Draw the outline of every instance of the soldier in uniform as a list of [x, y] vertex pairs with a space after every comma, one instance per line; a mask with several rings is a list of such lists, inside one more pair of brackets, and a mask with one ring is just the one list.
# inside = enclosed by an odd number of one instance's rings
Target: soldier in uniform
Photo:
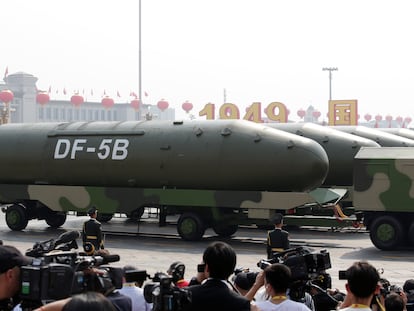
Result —
[[102, 238], [101, 223], [96, 220], [98, 210], [94, 206], [88, 210], [88, 214], [91, 218], [87, 221], [85, 221], [83, 225], [82, 236], [84, 248], [86, 253], [93, 254], [100, 251], [104, 249], [104, 246]]
[[271, 220], [274, 225], [274, 230], [268, 231], [267, 242], [267, 254], [269, 259], [273, 258], [273, 253], [278, 252], [282, 252], [290, 248], [289, 236], [288, 232], [282, 229], [283, 223], [283, 215], [279, 213], [276, 213]]

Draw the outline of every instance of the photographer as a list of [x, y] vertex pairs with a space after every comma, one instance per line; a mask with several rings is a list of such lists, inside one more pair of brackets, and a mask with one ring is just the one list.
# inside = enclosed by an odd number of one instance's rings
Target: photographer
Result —
[[189, 286], [188, 289], [191, 294], [192, 302], [184, 309], [188, 311], [192, 310], [196, 311], [213, 310], [218, 311], [222, 310], [231, 311], [246, 311], [250, 310], [250, 302], [231, 288], [231, 285], [228, 281], [229, 276], [232, 274], [236, 265], [236, 254], [231, 246], [223, 242], [214, 242], [205, 249], [203, 256], [203, 264], [200, 265], [203, 271], [205, 280], [199, 285]]
[[172, 276], [174, 285], [180, 288], [183, 288], [189, 286], [189, 282], [188, 281], [184, 279], [185, 269], [185, 264], [179, 261], [177, 261], [172, 263], [167, 271], [168, 275]]
[[367, 262], [365, 261], [359, 261], [361, 262], [356, 262], [349, 268], [345, 271], [347, 282], [345, 286], [346, 288], [347, 294], [344, 301], [341, 306], [341, 309], [348, 311], [371, 311], [370, 305], [374, 296], [379, 290], [379, 282], [380, 278], [377, 269]]
[[145, 279], [137, 280], [127, 272], [134, 271], [139, 271], [135, 267], [126, 265], [123, 269], [124, 273], [123, 279], [123, 283], [122, 288], [118, 291], [122, 294], [131, 298], [132, 302], [132, 311], [148, 311], [152, 310], [152, 304], [145, 301], [144, 295], [142, 287]]
[[22, 253], [13, 246], [5, 245], [1, 245], [0, 248], [0, 310], [12, 310], [14, 306], [15, 306], [21, 302], [18, 297], [19, 295], [21, 285], [20, 280], [20, 275], [21, 273], [20, 268], [21, 266], [30, 264], [32, 260], [28, 257], [22, 255]]
[[304, 304], [288, 299], [287, 292], [292, 280], [290, 268], [283, 264], [275, 263], [268, 266], [258, 276], [255, 283], [247, 295], [248, 298], [252, 298], [260, 287], [264, 285], [266, 292], [271, 298], [268, 300], [257, 302], [254, 304], [260, 311], [270, 311], [279, 309], [297, 311], [309, 311], [310, 309]]

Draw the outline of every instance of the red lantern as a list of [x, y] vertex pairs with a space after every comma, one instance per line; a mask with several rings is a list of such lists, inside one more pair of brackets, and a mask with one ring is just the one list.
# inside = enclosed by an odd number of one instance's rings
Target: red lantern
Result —
[[396, 117], [396, 120], [399, 125], [401, 125], [403, 121], [403, 118], [401, 116], [397, 116], [399, 117]]
[[312, 112], [313, 117], [317, 119], [320, 117], [321, 113], [320, 111], [316, 110]]
[[103, 97], [105, 98], [102, 98], [101, 102], [104, 107], [108, 109], [112, 107], [114, 105], [114, 101], [111, 97], [107, 96]]
[[387, 119], [385, 120], [389, 122], [392, 121], [392, 116], [391, 115], [387, 115], [385, 119]]
[[132, 100], [130, 104], [131, 106], [132, 107], [136, 110], [138, 110], [140, 106], [140, 100], [136, 98]]
[[167, 109], [169, 105], [168, 101], [167, 101], [163, 99], [162, 98], [159, 102], [158, 100], [157, 107], [162, 111], [163, 111]]
[[0, 93], [0, 101], [2, 101], [4, 103], [9, 103], [13, 100], [14, 96], [13, 92], [9, 90], [2, 90]]
[[37, 104], [38, 102], [40, 105], [44, 105], [49, 102], [50, 98], [48, 93], [44, 92], [39, 92], [36, 97]]
[[182, 105], [182, 109], [187, 113], [193, 109], [193, 104], [187, 101], [185, 101]]
[[368, 123], [371, 119], [373, 117], [369, 114], [365, 114], [364, 118]]
[[297, 112], [297, 114], [301, 119], [304, 118], [305, 114], [306, 114], [305, 110], [301, 109], [300, 108]]
[[407, 124], [411, 123], [412, 119], [410, 117], [406, 117], [405, 120], [404, 119], [406, 125], [409, 125]]
[[80, 95], [78, 94], [74, 94], [73, 96], [72, 94], [71, 100], [70, 100], [73, 105], [77, 107], [78, 107], [84, 102], [84, 98]]
[[382, 116], [380, 115], [376, 115], [375, 118], [376, 121], [378, 122], [382, 120]]

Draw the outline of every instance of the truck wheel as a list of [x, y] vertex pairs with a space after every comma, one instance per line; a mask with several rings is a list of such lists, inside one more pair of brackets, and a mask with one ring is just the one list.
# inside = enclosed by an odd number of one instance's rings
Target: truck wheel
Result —
[[53, 228], [58, 228], [62, 226], [65, 222], [66, 220], [66, 213], [62, 212], [51, 212], [46, 218], [45, 220], [48, 225]]
[[142, 207], [140, 208], [139, 208], [135, 210], [128, 214], [127, 213], [127, 217], [135, 221], [141, 220], [140, 219], [144, 213], [145, 209], [146, 208]]
[[238, 229], [238, 225], [217, 224], [216, 224], [213, 227], [214, 232], [221, 237], [229, 237], [236, 233]]
[[385, 250], [393, 250], [402, 243], [404, 238], [403, 233], [403, 227], [401, 223], [396, 218], [389, 216], [380, 216], [371, 223], [370, 230], [370, 237], [372, 242], [378, 249]]
[[108, 222], [113, 218], [114, 214], [101, 214], [98, 212], [97, 216], [97, 220], [101, 222]]
[[179, 218], [177, 226], [177, 230], [182, 239], [189, 241], [195, 241], [200, 240], [203, 236], [205, 232], [205, 227], [202, 220], [197, 214], [191, 213], [184, 213]]
[[28, 220], [25, 209], [22, 205], [16, 204], [13, 205], [7, 208], [6, 215], [6, 222], [8, 226], [11, 230], [18, 231], [20, 231], [26, 228], [28, 223]]
[[409, 228], [408, 233], [408, 238], [411, 245], [412, 246], [414, 246], [414, 223], [412, 223]]

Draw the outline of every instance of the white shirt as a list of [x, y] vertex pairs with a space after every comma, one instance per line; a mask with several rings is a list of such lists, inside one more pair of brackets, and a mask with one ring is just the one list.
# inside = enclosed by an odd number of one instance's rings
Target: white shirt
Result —
[[121, 294], [125, 295], [131, 298], [132, 302], [132, 311], [148, 311], [152, 310], [152, 303], [147, 303], [145, 300], [143, 293], [143, 289], [136, 286], [135, 283], [131, 282], [131, 283], [127, 282], [125, 283], [124, 283], [122, 288], [118, 290]]
[[254, 304], [258, 307], [259, 311], [308, 311], [310, 310], [305, 304], [293, 301], [294, 300], [287, 299], [281, 302], [282, 303], [276, 304], [272, 303], [270, 300], [264, 301], [260, 301]]

